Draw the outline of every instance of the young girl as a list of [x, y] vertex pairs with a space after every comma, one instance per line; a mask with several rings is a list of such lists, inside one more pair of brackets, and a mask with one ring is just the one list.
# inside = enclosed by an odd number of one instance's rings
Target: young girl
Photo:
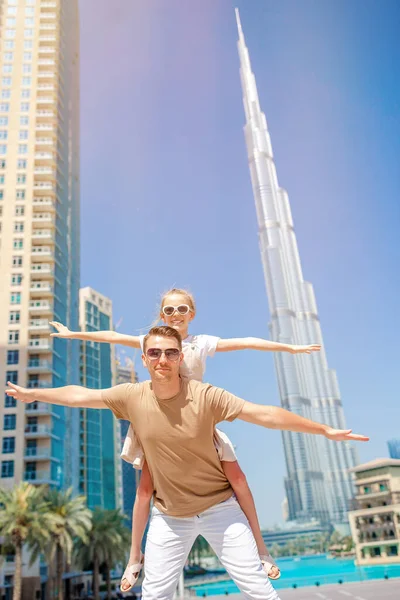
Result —
[[[178, 330], [182, 338], [184, 359], [181, 366], [181, 376], [202, 381], [208, 356], [213, 356], [215, 352], [223, 352], [248, 349], [271, 351], [286, 351], [292, 353], [309, 353], [320, 350], [320, 345], [298, 346], [278, 343], [256, 338], [221, 339], [217, 337], [207, 335], [189, 336], [188, 328], [196, 313], [194, 297], [185, 290], [174, 288], [162, 295], [159, 318], [166, 324]], [[143, 469], [133, 509], [132, 543], [129, 563], [122, 579], [121, 590], [125, 592], [132, 588], [138, 578], [142, 566], [143, 558], [140, 548], [149, 515], [151, 498], [153, 494], [153, 485], [148, 468], [131, 425], [120, 456], [133, 464], [134, 468]], [[263, 540], [253, 498], [245, 476], [238, 463], [233, 446], [225, 434], [216, 429], [215, 436], [215, 444], [224, 472], [251, 527], [264, 569], [271, 579], [279, 579], [280, 571], [270, 555]], [[70, 332], [68, 328], [57, 322], [50, 322], [58, 332], [50, 335], [56, 337], [122, 344], [135, 348], [142, 348], [143, 336], [129, 336], [112, 331], [92, 332]]]

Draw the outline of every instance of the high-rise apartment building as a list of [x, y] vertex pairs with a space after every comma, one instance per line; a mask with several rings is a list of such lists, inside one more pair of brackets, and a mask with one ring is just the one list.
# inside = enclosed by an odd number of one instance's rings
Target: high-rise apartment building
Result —
[[[0, 351], [0, 381], [4, 387], [7, 380], [29, 387], [53, 387], [79, 382], [79, 357], [65, 341], [50, 338], [49, 320], [61, 321], [73, 329], [78, 328], [78, 309], [80, 249], [79, 236], [79, 35], [78, 0], [3, 0], [0, 4]], [[25, 405], [3, 396], [0, 405], [0, 486], [9, 487], [22, 480], [78, 489], [78, 439], [79, 413], [63, 407], [37, 403]]]
[[[87, 497], [87, 503], [90, 508], [100, 507], [106, 509], [112, 509], [122, 507], [122, 478], [120, 452], [120, 426], [110, 410], [86, 409], [80, 409], [80, 439], [79, 450], [80, 454], [79, 479], [79, 491]], [[81, 341], [80, 375], [81, 385], [95, 389], [108, 388], [114, 385], [116, 380], [114, 346], [90, 341]], [[80, 289], [80, 305], [79, 310], [80, 330], [85, 331], [112, 330], [112, 304], [111, 300], [89, 287]]]
[[390, 458], [395, 459], [400, 459], [400, 438], [396, 438], [398, 439], [393, 439], [388, 441], [388, 446]]
[[[136, 496], [136, 492], [139, 482], [140, 473], [132, 467], [132, 465], [122, 460], [122, 477], [123, 499], [123, 511], [126, 516], [128, 522], [132, 527], [132, 513], [134, 501]], [[117, 384], [126, 383], [137, 383], [137, 378], [132, 361], [128, 357], [123, 360], [120, 356], [116, 361], [117, 377]], [[122, 420], [120, 422], [121, 446], [124, 442], [130, 425], [128, 421]]]
[[[255, 77], [252, 71], [249, 56], [240, 22], [238, 10], [236, 11], [239, 39], [240, 72], [246, 121], [245, 134], [248, 158], [259, 229], [259, 242], [268, 298], [271, 320], [270, 325], [271, 339], [279, 342], [303, 345], [315, 343], [322, 345], [321, 353], [310, 355], [303, 354], [275, 353], [274, 358], [282, 406], [304, 417], [327, 423], [337, 428], [345, 429], [345, 421], [336, 372], [328, 366], [314, 292], [312, 284], [304, 280], [288, 195], [278, 182], [270, 136], [265, 116], [260, 107]], [[353, 494], [353, 485], [349, 471], [357, 462], [355, 450], [348, 442], [339, 444], [320, 436], [307, 436], [299, 433], [282, 432], [287, 470], [285, 483], [290, 519], [307, 519], [311, 517], [327, 522], [343, 523], [347, 521], [348, 504]]]

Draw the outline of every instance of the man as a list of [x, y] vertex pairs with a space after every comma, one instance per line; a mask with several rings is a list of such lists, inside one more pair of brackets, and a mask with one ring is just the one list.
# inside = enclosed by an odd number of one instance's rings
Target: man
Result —
[[200, 534], [206, 538], [246, 598], [257, 600], [279, 600], [261, 565], [253, 535], [224, 474], [213, 441], [213, 430], [218, 421], [238, 419], [270, 428], [322, 435], [332, 440], [369, 440], [364, 436], [352, 434], [350, 430], [337, 430], [301, 417], [281, 408], [253, 404], [236, 397], [222, 389], [203, 383], [181, 379], [179, 375], [179, 367], [183, 358], [181, 338], [175, 329], [164, 326], [152, 328], [144, 340], [142, 360], [152, 380], [137, 384], [124, 384], [105, 390], [94, 390], [76, 386], [69, 386], [53, 389], [25, 389], [9, 383], [8, 395], [24, 402], [40, 401], [80, 408], [110, 408], [117, 418], [131, 421], [142, 446], [154, 484], [154, 505], [147, 539], [145, 575], [143, 586], [143, 600], [172, 600], [178, 580], [194, 540]]

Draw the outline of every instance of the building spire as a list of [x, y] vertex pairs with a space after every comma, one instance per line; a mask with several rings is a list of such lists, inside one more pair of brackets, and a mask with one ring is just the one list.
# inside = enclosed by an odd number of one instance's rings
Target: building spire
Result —
[[239, 40], [244, 43], [244, 36], [241, 24], [239, 10], [238, 8], [235, 8], [235, 12], [237, 24], [238, 32], [239, 36]]

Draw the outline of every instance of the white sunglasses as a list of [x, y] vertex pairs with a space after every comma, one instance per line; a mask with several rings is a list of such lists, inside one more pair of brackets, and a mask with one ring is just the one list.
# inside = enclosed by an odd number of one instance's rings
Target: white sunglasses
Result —
[[177, 312], [181, 315], [185, 315], [189, 313], [192, 309], [186, 304], [182, 304], [178, 306], [167, 305], [162, 308], [162, 313], [166, 316], [171, 316], [176, 312]]

